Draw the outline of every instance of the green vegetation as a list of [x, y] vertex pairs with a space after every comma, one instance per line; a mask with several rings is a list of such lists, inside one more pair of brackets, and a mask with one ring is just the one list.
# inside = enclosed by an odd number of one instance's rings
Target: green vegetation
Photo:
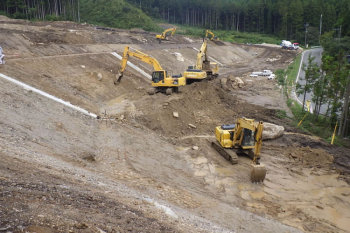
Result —
[[158, 29], [157, 27], [150, 17], [149, 17], [139, 9], [126, 2], [123, 0], [81, 0], [81, 20], [89, 23], [112, 27], [128, 29], [131, 28], [142, 28], [149, 31]]
[[[243, 0], [190, 1], [186, 0], [127, 0], [131, 3], [140, 8], [149, 15], [154, 18], [161, 19], [171, 24], [177, 24], [216, 30], [221, 30], [229, 32], [229, 35], [217, 35], [224, 40], [235, 39], [231, 37], [231, 32], [244, 32], [273, 35], [283, 39], [292, 40], [296, 42], [304, 42], [305, 30], [307, 26], [307, 43], [311, 45], [319, 45], [319, 31], [320, 17], [322, 13], [322, 33], [332, 31], [336, 28], [340, 30], [340, 25], [343, 35], [350, 35], [349, 0]], [[263, 41], [257, 40], [251, 40], [251, 43], [260, 43]], [[241, 42], [238, 37], [235, 42]], [[244, 35], [242, 40], [247, 41]]]
[[[287, 104], [290, 108], [294, 116], [293, 124], [296, 126], [303, 117], [306, 116], [299, 128], [307, 132], [321, 137], [330, 141], [336, 124], [338, 121], [338, 134], [337, 143], [343, 145], [345, 141], [340, 138], [349, 135], [350, 127], [348, 123], [350, 118], [346, 113], [345, 109], [350, 107], [345, 98], [349, 98], [349, 94], [346, 94], [346, 89], [350, 87], [350, 81], [349, 76], [350, 66], [346, 62], [345, 55], [349, 50], [350, 46], [346, 46], [347, 42], [342, 43], [342, 45], [331, 37], [325, 35], [326, 38], [322, 38], [328, 43], [325, 47], [322, 66], [320, 67], [313, 63], [313, 58], [304, 58], [309, 60], [310, 66], [302, 68], [306, 71], [306, 78], [309, 79], [307, 86], [297, 86], [296, 90], [299, 90], [299, 94], [312, 93], [313, 113], [306, 113], [303, 107], [297, 102], [292, 99], [290, 95], [293, 89], [300, 64], [300, 57], [299, 55], [291, 65], [285, 70], [280, 70], [276, 71], [277, 79], [279, 83], [284, 87], [284, 92], [288, 98]], [[320, 114], [320, 109], [321, 105], [328, 106], [325, 116]], [[279, 117], [280, 113], [275, 114]]]
[[[244, 43], [259, 44], [263, 43], [276, 44], [280, 44], [281, 41], [282, 40], [272, 35], [261, 34], [255, 33], [250, 33], [233, 31], [219, 30], [216, 31], [212, 30], [212, 31], [219, 39], [219, 40], [238, 43]], [[180, 25], [176, 25], [178, 34], [193, 36], [199, 38], [200, 38], [204, 37], [206, 29], [197, 27]]]

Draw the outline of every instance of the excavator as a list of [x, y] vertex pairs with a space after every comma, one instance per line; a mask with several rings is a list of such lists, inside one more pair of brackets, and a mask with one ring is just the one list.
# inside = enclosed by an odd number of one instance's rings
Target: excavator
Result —
[[264, 165], [260, 163], [260, 155], [262, 143], [263, 122], [256, 122], [252, 119], [244, 118], [237, 118], [236, 124], [217, 126], [215, 129], [216, 142], [212, 142], [212, 147], [219, 152], [222, 156], [233, 164], [237, 164], [238, 160], [237, 151], [239, 154], [243, 153], [247, 155], [252, 159], [251, 180], [253, 182], [261, 182], [265, 179], [266, 173], [266, 169]]
[[[202, 80], [206, 78], [212, 78], [218, 76], [218, 67], [217, 63], [211, 62], [208, 60], [207, 55], [207, 41], [205, 38], [200, 49], [197, 54], [196, 66], [188, 66], [188, 69], [184, 72], [184, 76], [188, 82], [186, 83], [190, 83], [194, 81], [198, 81]], [[204, 56], [204, 61], [203, 59]]]
[[163, 34], [160, 34], [156, 35], [156, 38], [159, 42], [160, 44], [162, 40], [166, 40], [169, 33], [170, 36], [174, 35], [174, 34], [176, 30], [176, 28], [169, 28], [165, 30], [161, 33]]
[[[208, 38], [212, 41], [218, 41], [219, 40], [215, 35], [214, 33], [209, 30], [206, 30], [205, 37], [206, 38]], [[210, 34], [210, 38], [209, 36]]]
[[147, 92], [151, 95], [157, 92], [164, 92], [168, 95], [170, 95], [174, 92], [178, 92], [179, 87], [186, 85], [186, 79], [181, 75], [169, 75], [169, 72], [164, 70], [156, 59], [152, 57], [137, 50], [131, 51], [129, 47], [130, 46], [126, 46], [124, 50], [122, 59], [121, 63], [121, 67], [119, 71], [119, 74], [114, 82], [115, 85], [119, 83], [122, 78], [127, 65], [127, 63], [129, 56], [134, 57], [148, 64], [152, 65], [154, 70], [152, 73], [152, 78], [151, 83], [153, 88]]

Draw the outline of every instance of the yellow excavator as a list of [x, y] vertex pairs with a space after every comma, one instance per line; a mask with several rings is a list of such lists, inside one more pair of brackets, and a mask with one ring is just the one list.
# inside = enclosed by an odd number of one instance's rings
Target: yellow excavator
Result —
[[119, 74], [113, 84], [117, 84], [121, 81], [124, 72], [126, 68], [129, 56], [134, 57], [148, 64], [152, 65], [154, 70], [152, 73], [152, 78], [151, 83], [153, 88], [148, 91], [149, 94], [154, 94], [157, 92], [164, 92], [168, 95], [170, 95], [174, 92], [178, 92], [178, 87], [186, 85], [186, 79], [180, 75], [169, 75], [169, 72], [164, 70], [156, 59], [152, 57], [137, 50], [131, 51], [128, 45], [127, 47], [126, 45], [123, 55], [119, 72]]
[[[210, 78], [217, 77], [218, 75], [218, 68], [219, 70], [217, 63], [211, 62], [208, 60], [207, 51], [207, 41], [205, 38], [200, 49], [197, 54], [196, 66], [188, 66], [188, 69], [184, 72], [184, 76], [186, 79], [188, 84], [194, 81], [198, 81], [202, 80], [206, 78]], [[204, 56], [204, 61], [203, 59]]]
[[210, 39], [212, 41], [218, 41], [219, 40], [215, 35], [214, 33], [209, 30], [206, 30], [205, 37], [206, 38]]
[[266, 169], [264, 165], [260, 163], [260, 155], [262, 143], [263, 122], [255, 122], [254, 119], [240, 118], [236, 120], [236, 124], [228, 125], [217, 126], [215, 129], [215, 134], [217, 141], [213, 142], [212, 143], [213, 148], [217, 150], [222, 156], [233, 164], [238, 164], [238, 157], [236, 152], [245, 154], [252, 159], [251, 182], [261, 182], [265, 179], [266, 173]]
[[176, 28], [169, 28], [165, 30], [161, 33], [163, 34], [160, 34], [156, 35], [156, 39], [159, 41], [160, 44], [162, 40], [166, 40], [169, 33], [169, 36], [173, 36], [176, 31]]

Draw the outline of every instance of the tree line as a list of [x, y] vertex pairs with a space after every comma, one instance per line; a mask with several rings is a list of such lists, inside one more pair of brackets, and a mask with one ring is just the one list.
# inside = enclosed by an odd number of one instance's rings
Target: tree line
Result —
[[343, 35], [349, 35], [350, 15], [350, 0], [128, 0], [153, 17], [162, 19], [170, 23], [180, 24], [213, 29], [230, 30], [234, 30], [242, 32], [251, 32], [273, 34], [285, 39], [305, 42], [305, 32], [307, 32], [307, 42], [315, 43], [319, 43], [320, 23], [322, 23], [321, 29], [321, 33], [334, 30], [338, 30]]
[[15, 18], [31, 19], [52, 20], [58, 20], [62, 19], [67, 20], [80, 21], [80, 0], [0, 0], [0, 10], [6, 14]]

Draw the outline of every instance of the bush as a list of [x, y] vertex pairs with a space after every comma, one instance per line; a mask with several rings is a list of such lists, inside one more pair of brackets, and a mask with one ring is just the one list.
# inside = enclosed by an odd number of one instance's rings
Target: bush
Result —
[[157, 30], [157, 27], [151, 18], [147, 16], [144, 12], [128, 3], [123, 0], [81, 0], [81, 20], [89, 23], [112, 27], [128, 29], [133, 28], [141, 28], [148, 31]]

